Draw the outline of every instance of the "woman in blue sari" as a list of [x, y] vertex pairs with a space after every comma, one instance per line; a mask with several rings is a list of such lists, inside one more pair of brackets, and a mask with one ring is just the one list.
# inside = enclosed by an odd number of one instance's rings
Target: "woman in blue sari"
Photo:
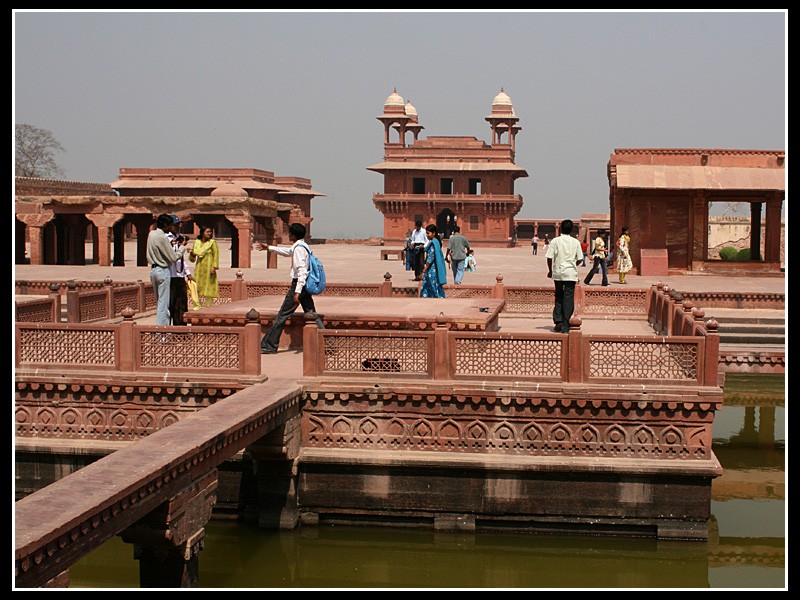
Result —
[[431, 224], [426, 227], [426, 233], [428, 241], [424, 248], [426, 258], [423, 273], [423, 281], [420, 293], [420, 297], [425, 298], [445, 298], [445, 291], [443, 286], [447, 281], [447, 272], [436, 225]]

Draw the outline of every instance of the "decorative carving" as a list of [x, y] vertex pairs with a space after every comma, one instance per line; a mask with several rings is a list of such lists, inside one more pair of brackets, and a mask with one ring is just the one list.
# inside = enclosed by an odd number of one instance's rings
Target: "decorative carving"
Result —
[[604, 377], [620, 379], [631, 378], [691, 380], [697, 379], [698, 371], [698, 345], [693, 343], [675, 343], [638, 341], [634, 342], [620, 341], [592, 341], [589, 345], [589, 377]]
[[389, 361], [397, 367], [391, 370], [403, 373], [411, 373], [424, 374], [428, 373], [428, 339], [424, 337], [416, 337], [406, 336], [398, 337], [376, 336], [324, 336], [324, 370], [335, 372], [355, 372], [366, 370], [365, 362], [374, 360]]
[[497, 411], [502, 399], [484, 396], [445, 400], [441, 395], [425, 396], [426, 400], [409, 402], [396, 395], [383, 395], [379, 410], [364, 394], [338, 393], [316, 394], [307, 394], [303, 417], [303, 444], [312, 447], [409, 450], [550, 456], [574, 455], [603, 457], [702, 460], [710, 459], [713, 412], [721, 407], [721, 398], [707, 402], [639, 402], [624, 400], [582, 400], [565, 398], [551, 399], [520, 397], [512, 399], [513, 410]]
[[511, 376], [522, 376], [561, 377], [562, 340], [491, 339], [471, 338], [456, 338], [456, 375], [470, 375], [485, 374]]

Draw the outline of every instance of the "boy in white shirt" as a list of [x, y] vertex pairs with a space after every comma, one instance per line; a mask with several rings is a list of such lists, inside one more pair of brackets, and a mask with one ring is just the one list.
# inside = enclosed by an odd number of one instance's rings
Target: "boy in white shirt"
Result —
[[261, 354], [272, 354], [277, 353], [280, 337], [286, 321], [300, 305], [308, 317], [316, 318], [317, 327], [324, 329], [323, 321], [316, 313], [313, 297], [306, 289], [305, 284], [309, 270], [309, 260], [310, 252], [304, 241], [306, 230], [305, 226], [299, 223], [294, 223], [289, 226], [289, 239], [294, 243], [288, 248], [261, 244], [261, 248], [280, 255], [292, 257], [290, 275], [292, 279], [289, 289], [270, 329], [261, 341]]

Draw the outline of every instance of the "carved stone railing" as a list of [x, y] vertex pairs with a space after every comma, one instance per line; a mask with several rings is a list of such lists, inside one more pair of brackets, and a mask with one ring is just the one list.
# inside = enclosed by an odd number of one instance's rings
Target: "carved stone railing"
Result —
[[201, 378], [223, 374], [236, 374], [244, 376], [259, 376], [261, 367], [259, 346], [261, 335], [257, 312], [248, 314], [248, 323], [243, 327], [163, 327], [137, 325], [133, 319], [133, 311], [127, 310], [123, 314], [123, 322], [116, 324], [83, 324], [17, 323], [15, 327], [16, 343], [15, 366], [18, 373], [68, 372], [73, 374], [77, 371], [92, 373], [105, 371], [119, 373], [163, 373], [168, 371]]
[[687, 385], [716, 386], [718, 381], [719, 336], [711, 325], [682, 335], [660, 336], [622, 336], [583, 334], [580, 318], [573, 317], [568, 335], [552, 333], [506, 334], [499, 332], [474, 332], [452, 331], [446, 322], [440, 322], [435, 331], [403, 332], [318, 329], [310, 322], [304, 328], [304, 375], [310, 377], [360, 376], [374, 379], [397, 378], [420, 378], [438, 381], [489, 381], [508, 380], [528, 382], [610, 383], [621, 381], [657, 385], [678, 383]]
[[22, 300], [15, 303], [15, 320], [18, 322], [55, 322], [60, 320], [60, 316], [61, 304], [57, 295], [54, 297]]

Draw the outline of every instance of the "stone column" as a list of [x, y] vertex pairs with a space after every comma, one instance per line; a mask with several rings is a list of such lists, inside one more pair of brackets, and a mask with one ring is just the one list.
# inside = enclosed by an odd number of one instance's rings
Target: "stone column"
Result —
[[115, 224], [119, 219], [119, 215], [108, 214], [104, 213], [102, 214], [90, 214], [86, 217], [94, 224], [97, 229], [97, 238], [96, 243], [97, 253], [96, 257], [98, 266], [111, 266], [111, 250], [112, 230]]
[[54, 217], [53, 211], [45, 211], [45, 212], [34, 214], [18, 214], [17, 218], [27, 226], [30, 244], [30, 265], [40, 265], [45, 264], [44, 259], [44, 228]]
[[751, 234], [750, 239], [751, 261], [759, 260], [761, 244], [761, 220], [762, 210], [760, 202], [750, 202], [751, 214]]
[[227, 218], [236, 230], [235, 235], [232, 232], [232, 247], [231, 266], [235, 268], [251, 268], [252, 235], [254, 223], [252, 217], [245, 215], [227, 216]]
[[145, 588], [177, 588], [200, 587], [198, 563], [198, 556], [203, 547], [205, 531], [204, 527], [210, 518], [213, 505], [216, 501], [216, 492], [219, 472], [215, 469], [151, 512], [145, 517], [120, 534], [123, 541], [134, 544], [134, 557], [140, 562], [140, 587]]
[[260, 528], [290, 530], [295, 528], [299, 520], [299, 511], [297, 493], [297, 470], [295, 462], [299, 454], [301, 442], [301, 419], [298, 415], [275, 429], [246, 448], [246, 454], [252, 458], [252, 471], [243, 473], [243, 488], [251, 474], [255, 481], [249, 483], [246, 487], [254, 487], [256, 491], [255, 505], [247, 508], [245, 513], [256, 519]]
[[772, 197], [767, 200], [766, 205], [766, 223], [764, 239], [765, 243], [764, 261], [779, 263], [781, 258], [780, 252], [781, 238], [781, 209], [782, 199], [777, 197]]
[[690, 209], [688, 217], [689, 221], [689, 228], [692, 245], [690, 249], [689, 266], [694, 271], [702, 270], [702, 263], [708, 260], [708, 220], [709, 206], [705, 194], [700, 192], [693, 194], [690, 204]]
[[152, 215], [137, 215], [131, 219], [136, 232], [137, 242], [137, 247], [136, 266], [148, 266], [146, 253], [147, 247], [147, 239], [150, 231], [154, 223]]

